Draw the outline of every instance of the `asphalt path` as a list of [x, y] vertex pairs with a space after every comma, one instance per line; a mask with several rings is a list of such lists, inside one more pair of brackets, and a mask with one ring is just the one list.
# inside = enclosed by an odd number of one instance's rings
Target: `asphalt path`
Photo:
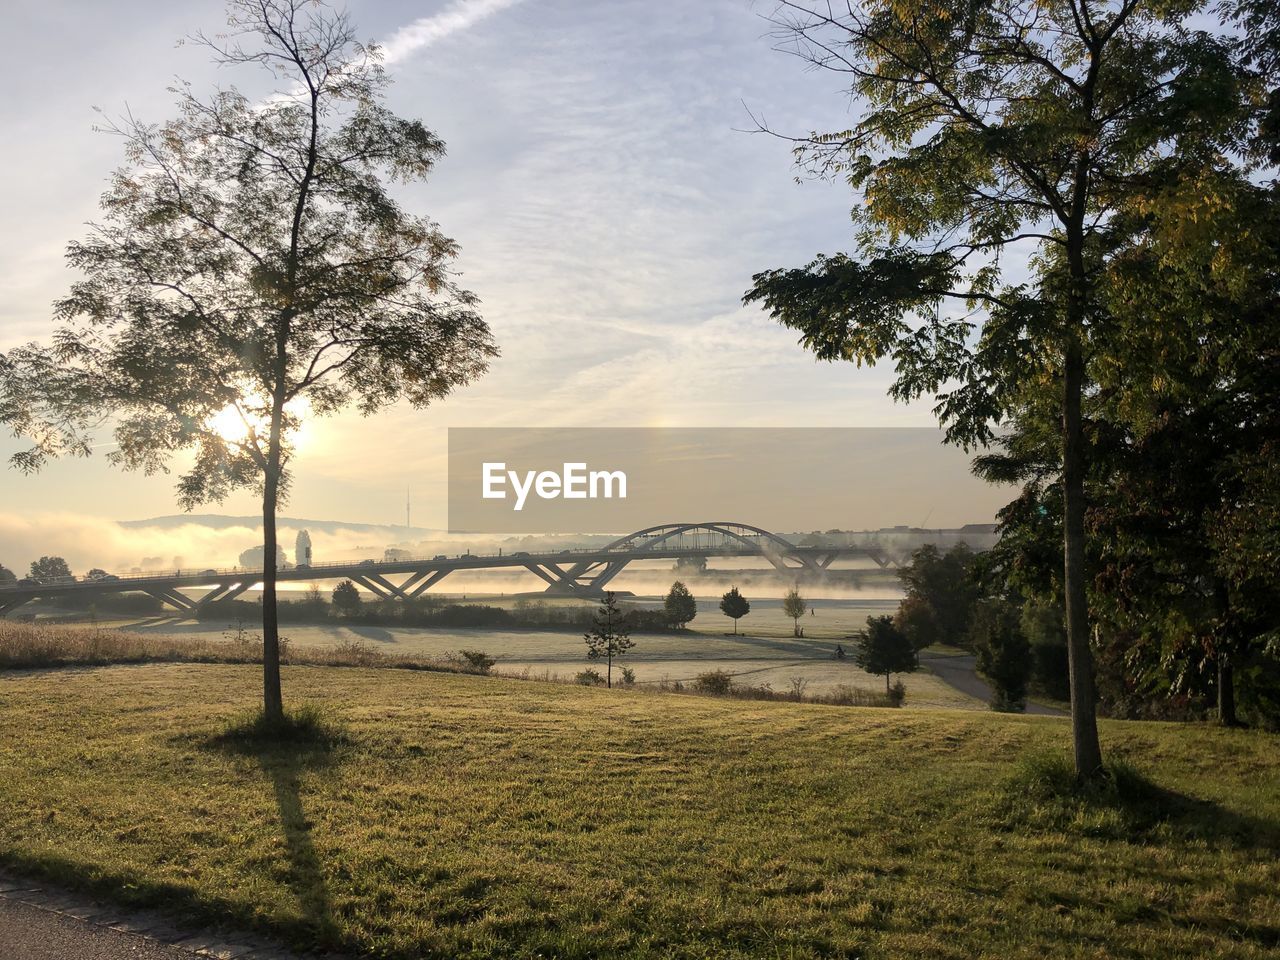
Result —
[[184, 949], [91, 923], [12, 899], [0, 897], [0, 960], [196, 960], [197, 955]]

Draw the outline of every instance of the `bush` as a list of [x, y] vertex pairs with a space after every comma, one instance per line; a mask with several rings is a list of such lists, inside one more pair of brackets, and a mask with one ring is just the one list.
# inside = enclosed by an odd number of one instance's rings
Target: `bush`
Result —
[[463, 649], [459, 651], [462, 658], [471, 669], [477, 673], [488, 674], [490, 670], [496, 663], [496, 659], [488, 655], [482, 651]]
[[700, 674], [694, 680], [693, 689], [700, 693], [716, 695], [728, 695], [733, 688], [732, 676], [724, 670], [715, 670]]
[[626, 666], [620, 666], [621, 685], [626, 686], [633, 686], [636, 681], [634, 670]]
[[902, 682], [898, 680], [890, 689], [888, 696], [889, 705], [893, 707], [901, 707], [905, 701], [906, 695], [906, 688]]
[[588, 668], [578, 673], [575, 677], [575, 683], [585, 686], [602, 686], [606, 682], [604, 676], [594, 669]]

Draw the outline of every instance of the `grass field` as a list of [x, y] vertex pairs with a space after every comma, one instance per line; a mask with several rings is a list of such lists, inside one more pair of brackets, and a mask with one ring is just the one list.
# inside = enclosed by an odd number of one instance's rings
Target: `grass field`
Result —
[[[832, 655], [838, 641], [851, 650], [847, 635], [864, 626], [867, 615], [894, 611], [891, 601], [819, 601], [818, 614], [805, 620], [806, 638], [792, 638], [791, 621], [782, 615], [777, 603], [757, 602], [750, 617], [742, 621], [742, 636], [727, 635], [732, 622], [717, 613], [702, 612], [691, 630], [673, 634], [636, 634], [634, 649], [620, 662], [634, 670], [639, 683], [686, 682], [709, 670], [725, 670], [742, 683], [787, 691], [795, 677], [804, 680], [808, 692], [822, 695], [844, 684], [873, 692], [883, 692], [884, 679], [864, 673], [849, 660], [835, 660]], [[580, 630], [483, 629], [451, 629], [362, 626], [337, 622], [329, 624], [286, 624], [281, 631], [297, 648], [314, 648], [359, 641], [387, 654], [437, 658], [462, 648], [481, 649], [498, 660], [498, 672], [570, 678], [590, 665]], [[986, 704], [962, 694], [925, 671], [898, 677], [905, 685], [909, 704], [949, 709], [986, 709]], [[204, 641], [221, 639], [235, 625], [213, 621], [115, 620], [103, 624], [150, 635], [167, 635]]]
[[320, 705], [332, 735], [323, 741], [268, 748], [224, 736], [229, 724], [255, 705], [260, 673], [249, 665], [155, 664], [0, 675], [0, 863], [127, 900], [168, 905], [195, 921], [257, 927], [299, 946], [319, 944], [385, 957], [1242, 957], [1271, 957], [1280, 946], [1280, 755], [1274, 736], [1211, 727], [1104, 722], [1101, 732], [1110, 758], [1129, 760], [1116, 789], [1081, 798], [1060, 782], [1068, 731], [1063, 721], [976, 713], [835, 708], [632, 693], [447, 674], [313, 667], [285, 668], [286, 697]]

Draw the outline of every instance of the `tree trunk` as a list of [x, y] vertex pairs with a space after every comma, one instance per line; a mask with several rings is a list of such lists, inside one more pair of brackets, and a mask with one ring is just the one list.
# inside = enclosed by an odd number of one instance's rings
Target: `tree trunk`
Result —
[[891, 685], [890, 687], [891, 674], [886, 672], [885, 676], [886, 680], [886, 695], [891, 697]]
[[607, 688], [611, 690], [611, 678], [612, 660], [612, 656], [610, 655], [607, 661]]
[[1103, 767], [1096, 720], [1096, 699], [1090, 646], [1086, 590], [1084, 514], [1085, 510], [1083, 433], [1081, 409], [1084, 375], [1084, 361], [1075, 318], [1071, 318], [1074, 329], [1069, 332], [1064, 367], [1063, 423], [1064, 563], [1065, 622], [1069, 661], [1071, 715], [1075, 768], [1078, 776], [1090, 779]]
[[264, 537], [262, 598], [264, 714], [269, 723], [279, 723], [283, 718], [283, 707], [280, 672], [277, 596], [277, 546], [276, 509], [278, 494], [278, 470], [268, 469], [264, 481], [263, 516]]
[[1217, 660], [1217, 695], [1219, 724], [1226, 726], [1238, 726], [1234, 690], [1234, 670], [1228, 656], [1224, 653], [1219, 653]]

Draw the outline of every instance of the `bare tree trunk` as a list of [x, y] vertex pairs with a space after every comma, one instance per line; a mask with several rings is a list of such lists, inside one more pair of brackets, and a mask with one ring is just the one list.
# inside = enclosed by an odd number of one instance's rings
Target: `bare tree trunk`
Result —
[[1096, 718], [1096, 698], [1090, 646], [1086, 590], [1084, 517], [1085, 508], [1083, 432], [1081, 407], [1084, 375], [1084, 363], [1080, 341], [1073, 330], [1067, 345], [1064, 368], [1063, 429], [1064, 536], [1064, 564], [1065, 622], [1069, 660], [1070, 696], [1075, 769], [1078, 776], [1087, 778], [1096, 776], [1102, 765]]
[[1239, 721], [1237, 717], [1234, 690], [1234, 669], [1227, 654], [1219, 653], [1217, 660], [1217, 702], [1219, 723], [1225, 726], [1237, 726]]
[[264, 714], [269, 723], [283, 720], [283, 707], [280, 672], [277, 596], [277, 549], [276, 506], [278, 491], [278, 479], [273, 471], [268, 470], [265, 480], [263, 502], [264, 556], [262, 603]]
[[267, 455], [264, 474], [263, 519], [264, 534], [262, 612], [263, 622], [263, 662], [264, 716], [269, 723], [280, 723], [284, 717], [281, 685], [277, 595], [277, 533], [276, 514], [279, 498], [282, 450], [283, 399], [277, 394], [273, 404]]

